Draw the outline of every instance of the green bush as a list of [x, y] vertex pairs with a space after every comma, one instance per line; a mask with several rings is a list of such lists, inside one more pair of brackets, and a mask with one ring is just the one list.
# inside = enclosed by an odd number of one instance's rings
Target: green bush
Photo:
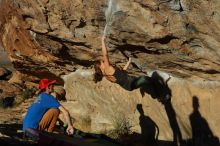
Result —
[[23, 100], [25, 100], [31, 97], [31, 91], [30, 93], [29, 89], [26, 89], [22, 91], [21, 96]]

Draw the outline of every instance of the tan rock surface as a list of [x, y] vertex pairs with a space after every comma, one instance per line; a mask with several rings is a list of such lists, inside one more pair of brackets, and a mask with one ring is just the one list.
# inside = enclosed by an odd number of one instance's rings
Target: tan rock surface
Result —
[[[150, 117], [158, 126], [160, 130], [159, 139], [171, 140], [175, 137], [186, 139], [192, 138], [192, 130], [190, 119], [192, 120], [194, 115], [200, 116], [201, 121], [206, 121], [214, 135], [220, 138], [219, 115], [219, 106], [220, 80], [220, 32], [219, 34], [220, 22], [219, 18], [220, 12], [220, 2], [217, 0], [208, 1], [200, 0], [170, 0], [162, 1], [150, 0], [146, 1], [142, 0], [111, 0], [107, 1], [101, 0], [88, 0], [84, 1], [78, 0], [73, 1], [69, 0], [62, 1], [58, 0], [20, 0], [16, 1], [6, 0], [2, 0], [0, 4], [0, 42], [5, 51], [8, 53], [10, 59], [16, 70], [26, 75], [36, 76], [38, 79], [46, 77], [53, 79], [57, 79], [62, 84], [61, 76], [65, 75], [65, 87], [67, 91], [67, 102], [62, 103], [70, 110], [78, 125], [89, 131], [105, 131], [113, 128], [112, 118], [118, 117], [116, 113], [124, 115], [129, 118], [134, 126], [133, 130], [137, 132], [141, 131], [139, 120], [139, 113], [136, 108], [137, 104], [142, 104], [145, 115]], [[171, 103], [165, 106], [151, 97], [150, 93], [146, 93], [143, 98], [138, 90], [127, 92], [117, 85], [104, 80], [100, 83], [94, 84], [91, 78], [91, 74], [90, 70], [95, 60], [99, 59], [101, 52], [100, 38], [103, 34], [105, 29], [107, 37], [107, 44], [109, 48], [110, 61], [119, 65], [123, 65], [129, 56], [134, 58], [133, 65], [129, 68], [129, 72], [134, 75], [147, 74], [151, 75], [152, 71], [159, 70], [164, 72], [164, 79], [167, 79], [167, 74], [171, 75], [171, 79], [168, 83], [172, 93]], [[80, 68], [85, 70], [75, 71]], [[199, 105], [199, 110], [195, 107]]]
[[[135, 63], [144, 71], [158, 69], [174, 74], [180, 77], [187, 77], [196, 76], [211, 80], [219, 80], [219, 46], [219, 20], [218, 18], [220, 5], [218, 1], [204, 1], [198, 0], [191, 2], [189, 0], [151, 1], [137, 1], [139, 0], [125, 1], [121, 0], [97, 1], [92, 0], [86, 1], [56, 1], [34, 1], [22, 0], [14, 2], [6, 0], [3, 0], [1, 5], [3, 13], [1, 13], [1, 37], [2, 45], [8, 53], [16, 69], [37, 75], [42, 73], [53, 74], [57, 76], [68, 73], [72, 71], [79, 66], [91, 66], [92, 62], [100, 55], [100, 36], [106, 31], [108, 44], [110, 50], [111, 61], [118, 64], [126, 62], [126, 58], [131, 55], [137, 59], [139, 63]], [[28, 71], [24, 68], [34, 68]], [[138, 68], [133, 71], [138, 73]]]
[[[198, 98], [199, 105], [199, 111], [204, 119], [207, 121], [213, 134], [219, 137], [220, 133], [219, 128], [218, 104], [219, 102], [218, 95], [220, 90], [220, 86], [219, 82], [198, 80], [196, 81], [183, 80], [179, 78], [173, 77], [169, 80], [168, 84], [172, 92], [171, 104], [163, 104], [152, 98], [150, 94], [146, 94], [143, 98], [138, 89], [132, 92], [126, 91], [116, 84], [111, 83], [105, 79], [101, 83], [95, 84], [94, 83], [91, 78], [91, 71], [85, 70], [78, 70], [76, 72], [64, 77], [65, 83], [65, 88], [67, 92], [67, 99], [69, 102], [62, 104], [71, 111], [71, 115], [76, 119], [76, 123], [79, 122], [84, 129], [86, 124], [90, 129], [85, 129], [97, 132], [104, 131], [113, 128], [115, 117], [123, 115], [132, 123], [133, 131], [140, 132], [139, 117], [140, 113], [136, 109], [137, 104], [142, 104], [145, 115], [148, 116], [156, 123], [160, 130], [159, 139], [168, 140], [173, 140], [173, 134], [179, 134], [172, 128], [173, 124], [175, 128], [179, 127], [183, 140], [189, 139], [192, 135], [192, 130], [189, 117], [193, 112], [193, 98], [194, 96]], [[84, 122], [81, 122], [83, 118]], [[197, 121], [199, 125], [200, 121]], [[174, 133], [171, 131], [174, 130]]]
[[5, 68], [1, 68], [0, 66], [0, 77], [2, 77], [6, 75], [7, 74], [7, 70]]

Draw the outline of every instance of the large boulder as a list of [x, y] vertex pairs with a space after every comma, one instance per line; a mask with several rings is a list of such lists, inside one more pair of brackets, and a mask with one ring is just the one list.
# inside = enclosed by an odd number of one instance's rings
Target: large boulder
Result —
[[[131, 124], [133, 132], [141, 133], [144, 129], [143, 121], [139, 118], [142, 116], [148, 117], [148, 122], [144, 123], [146, 127], [150, 128], [148, 124], [150, 118], [159, 128], [159, 140], [181, 141], [188, 140], [196, 134], [207, 134], [207, 131], [211, 131], [216, 137], [220, 137], [219, 124], [218, 107], [220, 100], [217, 98], [220, 90], [220, 84], [216, 81], [212, 81], [196, 80], [198, 81], [186, 80], [171, 76], [171, 77], [167, 84], [171, 92], [171, 100], [166, 102], [160, 102], [152, 96], [153, 95], [147, 91], [143, 97], [139, 89], [132, 91], [126, 91], [118, 85], [110, 82], [104, 79], [102, 82], [95, 84], [92, 79], [92, 71], [80, 69], [75, 72], [68, 75], [64, 76], [67, 102], [62, 103], [70, 112], [75, 121], [74, 125], [79, 127], [87, 131], [102, 133], [102, 132], [110, 131], [115, 128], [116, 123], [126, 121]], [[165, 73], [159, 72], [160, 77], [166, 80], [169, 76]], [[197, 125], [201, 124], [199, 133], [193, 131]], [[138, 108], [138, 105], [142, 105], [143, 114]], [[149, 72], [149, 77], [153, 74]], [[163, 93], [169, 93], [164, 90]], [[207, 126], [203, 124], [207, 122]]]
[[[15, 1], [7, 0], [0, 0], [0, 43], [8, 55], [15, 69], [23, 74], [34, 76], [38, 79], [47, 77], [52, 79], [56, 79], [63, 84], [61, 77], [64, 75], [67, 102], [63, 103], [71, 112], [79, 126], [89, 131], [102, 131], [114, 129], [114, 121], [121, 117], [129, 118], [133, 126], [133, 132], [142, 133], [144, 128], [139, 120], [141, 116], [152, 120], [160, 129], [159, 139], [179, 141], [196, 137], [195, 133], [203, 133], [207, 137], [220, 137], [218, 111], [219, 100], [218, 95], [220, 90], [219, 86], [220, 72], [220, 34], [219, 29], [220, 1], [216, 0], [209, 1], [199, 0], [192, 1], [188, 0], [131, 0], [127, 1], [123, 0], [88, 0], [84, 1], [80, 0], [50, 0], [19, 0]], [[124, 65], [130, 55], [134, 60], [128, 71], [134, 75], [148, 75], [153, 77], [154, 70], [159, 71], [164, 81], [171, 76], [166, 87], [157, 86], [164, 92], [160, 94], [151, 92], [142, 92], [136, 90], [129, 93], [116, 84], [111, 83], [105, 80], [97, 84], [93, 83], [91, 70], [93, 63], [101, 57], [101, 43], [100, 39], [101, 35], [106, 35], [110, 60], [113, 64]], [[172, 96], [168, 103], [158, 102], [157, 97], [167, 95], [165, 91], [169, 91]], [[197, 125], [206, 125], [201, 128], [193, 123], [203, 123]], [[194, 129], [204, 129], [199, 132]]]

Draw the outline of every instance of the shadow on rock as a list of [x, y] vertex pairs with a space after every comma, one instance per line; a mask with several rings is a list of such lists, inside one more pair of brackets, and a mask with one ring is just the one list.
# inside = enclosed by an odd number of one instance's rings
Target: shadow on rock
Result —
[[169, 119], [169, 123], [173, 133], [173, 144], [176, 146], [180, 144], [181, 144], [182, 146], [183, 142], [182, 136], [180, 128], [178, 124], [178, 122], [176, 118], [176, 113], [170, 100], [168, 101], [165, 103], [164, 102], [164, 106], [168, 119]]
[[141, 134], [140, 139], [141, 137], [140, 141], [145, 144], [155, 144], [158, 139], [159, 131], [159, 129], [157, 125], [149, 116], [145, 116], [144, 111], [142, 107], [142, 104], [138, 104], [137, 107], [137, 109], [140, 114], [139, 118], [139, 122], [141, 129]]
[[56, 146], [88, 146], [119, 146], [121, 145], [112, 139], [104, 135], [100, 134], [86, 133], [81, 131], [77, 129], [75, 129], [74, 135], [68, 136], [64, 134], [57, 134], [53, 133], [41, 132], [39, 136], [39, 141], [38, 145], [41, 146], [49, 145]]
[[194, 96], [193, 97], [193, 111], [190, 115], [189, 117], [191, 125], [192, 131], [192, 137], [191, 146], [220, 146], [218, 137], [215, 136], [212, 132], [209, 126], [207, 121], [206, 121], [204, 117], [202, 117], [201, 113], [199, 111], [199, 106], [200, 108], [199, 101], [198, 97]]
[[147, 145], [152, 146], [156, 146], [158, 141], [159, 129], [157, 125], [150, 117], [145, 115], [144, 112], [142, 105], [143, 104], [137, 104], [136, 108], [140, 115], [139, 118], [139, 124], [141, 129], [141, 133], [135, 133], [135, 132], [127, 136], [127, 138], [125, 139], [123, 144], [127, 146], [143, 146]]
[[172, 99], [171, 98], [172, 94], [170, 89], [168, 85], [169, 84], [167, 84], [171, 77], [169, 77], [165, 82], [163, 78], [164, 77], [162, 77], [155, 71], [149, 79], [150, 80], [150, 84], [143, 86], [140, 88], [140, 91], [143, 97], [145, 94], [146, 93], [150, 94], [152, 98], [157, 99], [159, 99], [157, 100], [163, 103], [168, 101]]
[[0, 145], [3, 146], [22, 146], [20, 145], [25, 146], [37, 146], [37, 144], [35, 143], [33, 143], [29, 141], [25, 141], [23, 138], [23, 133], [21, 131], [21, 126], [22, 128], [21, 124], [0, 124]]

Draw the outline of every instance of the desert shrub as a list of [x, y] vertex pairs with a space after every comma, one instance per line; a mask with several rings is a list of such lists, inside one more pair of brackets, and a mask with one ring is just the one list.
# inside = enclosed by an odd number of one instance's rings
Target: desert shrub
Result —
[[29, 89], [24, 89], [21, 94], [22, 99], [25, 100], [31, 97], [31, 93]]
[[125, 136], [130, 135], [132, 133], [131, 130], [132, 125], [131, 124], [129, 120], [125, 115], [121, 114], [117, 114], [112, 120], [113, 120], [113, 130], [111, 130], [108, 134], [108, 136], [114, 139], [116, 139], [120, 141], [120, 139], [121, 139]]

